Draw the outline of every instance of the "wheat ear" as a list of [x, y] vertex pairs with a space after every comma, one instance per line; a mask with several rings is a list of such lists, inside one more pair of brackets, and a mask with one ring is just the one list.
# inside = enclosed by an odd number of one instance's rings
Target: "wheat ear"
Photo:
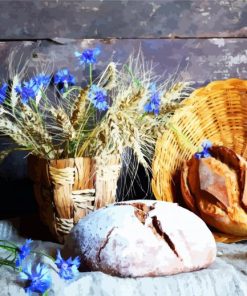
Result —
[[98, 84], [108, 91], [112, 89], [116, 86], [117, 78], [117, 70], [116, 65], [114, 62], [110, 62], [112, 63], [109, 63], [104, 72], [103, 72], [99, 81]]
[[0, 120], [0, 131], [4, 134], [10, 136], [19, 146], [28, 147], [30, 146], [30, 143], [23, 133], [21, 129], [20, 129], [7, 118], [3, 117], [1, 117]]
[[75, 127], [79, 125], [86, 112], [86, 102], [88, 95], [89, 88], [87, 87], [83, 89], [82, 89], [76, 101], [75, 101], [73, 109], [71, 118], [70, 120], [73, 127]]
[[141, 87], [136, 91], [134, 91], [130, 93], [130, 94], [126, 96], [125, 95], [121, 96], [120, 94], [120, 97], [116, 99], [116, 105], [119, 110], [126, 110], [132, 108], [134, 109], [139, 103], [141, 99], [145, 94], [146, 92], [145, 88]]
[[23, 129], [26, 130], [31, 140], [37, 143], [42, 155], [46, 157], [53, 158], [55, 157], [55, 153], [51, 137], [45, 128], [43, 124], [42, 119], [39, 114], [33, 111], [29, 106], [22, 104], [21, 105], [23, 123], [19, 123], [21, 124]]
[[54, 117], [58, 125], [61, 129], [64, 135], [64, 138], [67, 140], [74, 140], [76, 136], [76, 133], [74, 128], [70, 120], [68, 115], [66, 113], [62, 108], [55, 109], [53, 106], [50, 111], [51, 113]]

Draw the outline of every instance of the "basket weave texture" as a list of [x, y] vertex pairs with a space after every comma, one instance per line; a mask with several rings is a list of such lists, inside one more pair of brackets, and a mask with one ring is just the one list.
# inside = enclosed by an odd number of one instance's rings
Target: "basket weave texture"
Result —
[[229, 79], [224, 81], [216, 81], [212, 82], [205, 87], [195, 90], [188, 99], [183, 100], [183, 107], [175, 112], [168, 124], [169, 128], [157, 141], [153, 165], [153, 171], [152, 188], [156, 199], [166, 201], [179, 201], [180, 189], [179, 172], [181, 168], [183, 161], [190, 159], [192, 155], [196, 152], [203, 140], [208, 139], [217, 145], [223, 145], [232, 149], [237, 153], [247, 159], [247, 81], [238, 79]]
[[28, 172], [30, 177], [34, 184], [34, 192], [36, 200], [38, 204], [41, 221], [48, 226], [55, 239], [63, 243], [66, 236], [79, 219], [83, 217], [92, 211], [111, 203], [116, 200], [116, 193], [117, 183], [121, 168], [120, 157], [116, 155], [108, 156], [103, 162], [101, 158], [86, 158], [82, 157], [66, 159], [52, 160], [46, 160], [30, 155], [28, 159]]

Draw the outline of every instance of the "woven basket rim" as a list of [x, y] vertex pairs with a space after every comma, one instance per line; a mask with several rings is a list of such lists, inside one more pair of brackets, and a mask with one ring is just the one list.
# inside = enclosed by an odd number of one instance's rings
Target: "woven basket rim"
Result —
[[[182, 101], [181, 108], [175, 111], [173, 116], [169, 119], [168, 124], [177, 124], [181, 126], [190, 121], [193, 125], [193, 121], [190, 117], [188, 112], [192, 112], [195, 117], [197, 116], [197, 112], [200, 112], [195, 108], [202, 108], [204, 102], [206, 102], [211, 97], [220, 97], [227, 92], [236, 92], [236, 94], [241, 94], [243, 90], [247, 99], [247, 80], [243, 79], [235, 78], [229, 78], [231, 79], [219, 80], [213, 81], [206, 85], [200, 88], [195, 90], [191, 93], [189, 97]], [[165, 190], [163, 185], [157, 184], [162, 181], [165, 185], [166, 180], [159, 180], [160, 172], [160, 162], [165, 160], [158, 154], [165, 154], [166, 152], [164, 148], [165, 145], [166, 148], [175, 144], [179, 147], [181, 151], [186, 149], [181, 148], [177, 139], [173, 139], [175, 138], [172, 131], [168, 129], [157, 139], [155, 152], [152, 164], [153, 177], [152, 180], [152, 189], [156, 199], [163, 200], [172, 201], [174, 197], [164, 197], [165, 193], [160, 191]], [[173, 170], [170, 174], [171, 177], [175, 173], [175, 169], [179, 171], [179, 166], [175, 167], [175, 159], [174, 164]], [[201, 141], [206, 138], [200, 138], [200, 140], [198, 135], [199, 142], [195, 145], [200, 145]], [[161, 175], [167, 177], [170, 173], [168, 171]], [[245, 127], [246, 133], [247, 135], [247, 127]], [[221, 144], [216, 141], [215, 144]], [[246, 135], [245, 141], [247, 141], [247, 137]], [[217, 138], [217, 133], [214, 137]], [[210, 121], [208, 125], [210, 128]], [[174, 155], [169, 156], [170, 158]], [[201, 132], [203, 134], [202, 129]], [[183, 159], [185, 160], [189, 158]]]
[[[41, 157], [34, 154], [30, 154], [29, 153], [28, 158], [31, 157], [36, 158], [40, 160], [46, 160], [47, 162], [52, 161], [68, 161], [76, 159], [96, 159], [102, 157], [100, 156], [91, 156], [93, 157], [87, 156], [84, 157], [80, 156], [76, 157], [62, 158], [46, 159], [48, 158]], [[120, 157], [119, 154], [112, 154], [104, 156], [104, 158], [107, 157], [114, 157], [114, 156], [119, 158]]]

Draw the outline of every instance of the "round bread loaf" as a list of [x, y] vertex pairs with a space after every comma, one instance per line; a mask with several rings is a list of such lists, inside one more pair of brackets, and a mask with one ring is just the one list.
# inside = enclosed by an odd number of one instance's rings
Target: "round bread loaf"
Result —
[[81, 257], [83, 267], [87, 266], [91, 271], [101, 271], [113, 275], [124, 277], [157, 276], [170, 275], [182, 272], [192, 271], [208, 267], [214, 260], [216, 256], [216, 245], [212, 234], [203, 221], [193, 213], [173, 203], [160, 201], [142, 200], [137, 200], [130, 202], [125, 202], [117, 203], [93, 212], [79, 221], [68, 236], [66, 240], [63, 252], [64, 255], [76, 255]]

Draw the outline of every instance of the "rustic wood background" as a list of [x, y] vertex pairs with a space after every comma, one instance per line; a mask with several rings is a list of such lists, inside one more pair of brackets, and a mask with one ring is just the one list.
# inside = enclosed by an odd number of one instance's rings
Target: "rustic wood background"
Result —
[[[225, 79], [231, 77], [247, 78], [247, 4], [245, 0], [220, 0], [216, 1], [198, 0], [166, 0], [160, 1], [148, 0], [126, 1], [112, 1], [108, 0], [96, 1], [72, 1], [53, 0], [43, 1], [35, 0], [5, 1], [1, 0], [0, 5], [0, 59], [1, 63], [0, 72], [1, 80], [6, 80], [8, 76], [8, 58], [10, 53], [15, 51], [15, 65], [19, 65], [19, 60], [29, 58], [31, 68], [49, 60], [54, 70], [66, 66], [76, 75], [79, 80], [83, 78], [83, 74], [74, 57], [74, 51], [90, 47], [99, 46], [102, 51], [98, 62], [99, 71], [111, 58], [115, 61], [124, 61], [133, 50], [137, 50], [141, 47], [146, 58], [157, 64], [157, 72], [169, 75], [180, 71], [184, 80], [192, 81], [199, 86], [216, 79]], [[0, 211], [0, 218], [29, 214], [36, 211], [31, 185], [26, 176], [26, 162], [23, 153], [12, 153], [0, 167], [1, 202]], [[141, 198], [145, 193], [138, 187], [132, 197]], [[6, 139], [1, 139], [0, 147], [5, 147]]]

